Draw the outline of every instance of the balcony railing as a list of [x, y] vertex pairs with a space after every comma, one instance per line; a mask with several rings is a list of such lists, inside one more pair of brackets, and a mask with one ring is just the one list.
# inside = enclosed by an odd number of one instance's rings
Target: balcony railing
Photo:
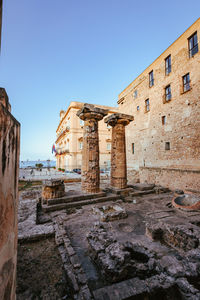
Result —
[[56, 154], [59, 155], [60, 155], [64, 154], [69, 153], [69, 149], [67, 148], [57, 148], [56, 150]]
[[70, 126], [66, 126], [65, 129], [62, 130], [57, 137], [56, 144], [59, 140], [65, 133], [70, 131]]

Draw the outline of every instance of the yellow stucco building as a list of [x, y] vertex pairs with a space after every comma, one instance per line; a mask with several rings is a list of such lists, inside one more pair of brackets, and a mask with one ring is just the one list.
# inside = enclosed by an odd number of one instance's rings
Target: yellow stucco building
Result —
[[[74, 101], [70, 103], [70, 104], [66, 111], [60, 110], [60, 122], [56, 131], [57, 136], [56, 143], [56, 152], [57, 150], [56, 159], [56, 163], [57, 168], [61, 168], [67, 170], [81, 169], [82, 158], [83, 136], [83, 129], [84, 121], [80, 120], [78, 116], [76, 115], [78, 110], [82, 107], [84, 103]], [[99, 122], [99, 139], [100, 161], [100, 168], [105, 169], [110, 167], [111, 151], [111, 128], [107, 127], [103, 120]], [[95, 105], [95, 106], [109, 110], [109, 114], [116, 112], [117, 108], [99, 105]]]

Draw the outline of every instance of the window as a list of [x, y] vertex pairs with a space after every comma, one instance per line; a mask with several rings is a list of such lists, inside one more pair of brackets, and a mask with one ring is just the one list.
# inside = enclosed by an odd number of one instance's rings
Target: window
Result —
[[150, 106], [149, 99], [148, 99], [146, 100], [145, 101], [145, 112], [151, 111], [150, 110]]
[[198, 51], [198, 43], [197, 36], [197, 32], [196, 32], [188, 39], [189, 49], [189, 57], [191, 57], [195, 55]]
[[171, 55], [169, 55], [165, 60], [165, 74], [168, 75], [171, 71]]
[[79, 149], [82, 150], [83, 148], [83, 142], [79, 142]]
[[70, 119], [68, 119], [66, 123], [67, 130], [68, 129], [70, 129]]
[[171, 99], [171, 87], [169, 84], [165, 89], [165, 101], [170, 101]]
[[107, 150], [110, 151], [111, 149], [111, 143], [107, 143]]
[[134, 143], [132, 143], [132, 154], [134, 154], [135, 150]]
[[165, 125], [166, 123], [166, 116], [162, 116], [162, 125]]
[[138, 107], [140, 106], [137, 106], [137, 110], [138, 112], [140, 108]]
[[185, 92], [189, 90], [190, 90], [190, 76], [188, 72], [187, 74], [183, 76], [183, 92]]
[[136, 89], [133, 94], [134, 99], [136, 99], [138, 95], [138, 93]]
[[170, 142], [165, 142], [165, 150], [170, 150]]
[[80, 118], [80, 125], [81, 127], [84, 126], [84, 120], [81, 120]]
[[152, 87], [154, 85], [154, 81], [153, 72], [152, 70], [149, 74], [149, 87]]

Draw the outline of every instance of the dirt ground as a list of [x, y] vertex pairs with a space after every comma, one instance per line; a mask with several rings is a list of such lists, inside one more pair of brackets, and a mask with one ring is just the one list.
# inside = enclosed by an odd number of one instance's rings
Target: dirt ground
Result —
[[55, 243], [54, 238], [49, 238], [44, 240], [43, 240], [32, 243], [24, 243], [18, 246], [17, 278], [17, 300], [50, 300], [65, 299], [70, 300], [70, 297], [68, 295], [67, 284], [62, 267], [60, 256]]

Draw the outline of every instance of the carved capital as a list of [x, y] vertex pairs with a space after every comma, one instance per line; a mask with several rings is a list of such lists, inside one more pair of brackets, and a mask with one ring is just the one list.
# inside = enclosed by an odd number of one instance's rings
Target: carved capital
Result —
[[115, 113], [111, 115], [106, 117], [104, 120], [104, 122], [113, 127], [117, 124], [122, 124], [124, 126], [128, 125], [130, 122], [134, 120], [134, 117], [133, 116], [120, 113]]
[[77, 116], [81, 119], [84, 120], [88, 120], [93, 119], [98, 121], [102, 120], [108, 113], [108, 110], [103, 109], [95, 106], [94, 105], [85, 103], [81, 109], [77, 112]]

